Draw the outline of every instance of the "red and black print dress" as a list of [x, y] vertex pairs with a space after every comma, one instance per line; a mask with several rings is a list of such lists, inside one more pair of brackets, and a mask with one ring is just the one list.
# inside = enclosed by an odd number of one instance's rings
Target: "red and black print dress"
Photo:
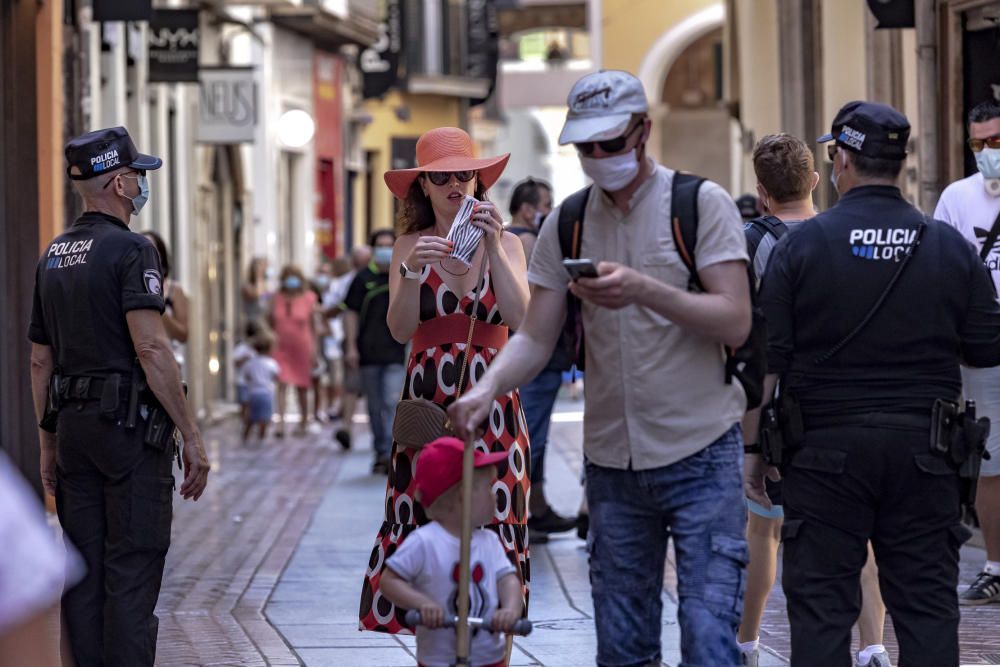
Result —
[[[487, 430], [476, 446], [484, 452], [508, 451], [507, 461], [498, 466], [498, 478], [493, 487], [497, 502], [492, 529], [497, 532], [509, 559], [519, 572], [527, 601], [530, 570], [526, 521], [530, 455], [528, 436], [518, 394], [514, 391], [494, 401]], [[378, 532], [364, 578], [359, 615], [361, 629], [393, 633], [410, 632], [403, 620], [403, 612], [382, 596], [379, 587], [384, 564], [411, 531], [428, 522], [422, 506], [413, 497], [415, 489], [413, 481], [417, 451], [393, 442], [385, 502], [385, 518]], [[454, 318], [458, 335], [450, 338], [463, 342], [429, 345], [419, 328], [408, 361], [402, 399], [424, 398], [447, 408], [454, 400], [462, 356], [468, 332], [468, 317]], [[420, 296], [420, 320], [422, 325], [438, 318], [471, 313], [475, 295], [474, 290], [460, 298], [445, 284], [434, 266], [428, 265], [422, 270]], [[488, 269], [480, 286], [479, 315], [465, 390], [476, 384], [499, 351], [493, 347], [477, 344], [482, 322], [504, 326], [497, 304], [490, 273]]]

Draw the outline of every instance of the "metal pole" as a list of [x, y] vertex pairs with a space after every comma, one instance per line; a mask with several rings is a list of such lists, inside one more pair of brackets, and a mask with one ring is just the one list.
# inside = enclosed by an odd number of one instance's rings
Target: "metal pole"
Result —
[[470, 554], [472, 531], [472, 502], [474, 463], [474, 440], [470, 438], [464, 442], [461, 495], [462, 507], [462, 528], [460, 546], [459, 586], [457, 600], [457, 613], [458, 617], [455, 667], [469, 666], [470, 640], [470, 629], [468, 623], [469, 614]]
[[937, 0], [916, 0], [915, 9], [917, 48], [919, 137], [918, 157], [919, 161], [920, 179], [919, 206], [925, 211], [933, 210], [940, 192], [940, 184], [938, 133], [940, 122], [938, 103], [941, 93], [938, 84], [937, 54], [938, 50], [937, 29]]

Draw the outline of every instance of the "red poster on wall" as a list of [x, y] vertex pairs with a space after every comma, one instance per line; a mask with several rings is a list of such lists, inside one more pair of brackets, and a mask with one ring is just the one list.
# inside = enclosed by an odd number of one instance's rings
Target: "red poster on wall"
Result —
[[315, 239], [323, 256], [332, 260], [344, 248], [343, 229], [344, 175], [343, 94], [344, 63], [336, 54], [316, 50], [313, 63], [314, 105], [316, 128], [314, 143], [317, 161], [316, 172], [316, 214]]

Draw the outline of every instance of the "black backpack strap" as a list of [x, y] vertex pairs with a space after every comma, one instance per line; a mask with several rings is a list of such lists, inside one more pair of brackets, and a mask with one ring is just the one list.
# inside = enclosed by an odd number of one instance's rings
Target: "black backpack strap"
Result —
[[690, 273], [689, 286], [696, 286], [701, 289], [695, 262], [695, 251], [697, 240], [698, 214], [697, 198], [700, 187], [706, 179], [695, 175], [678, 171], [674, 174], [671, 193], [671, 227], [674, 243], [678, 253]]
[[786, 234], [789, 228], [779, 219], [773, 216], [767, 215], [749, 220], [745, 224], [744, 229], [749, 257], [750, 265], [754, 263], [757, 251], [765, 235], [769, 234], [777, 240]]
[[592, 186], [588, 186], [567, 197], [561, 204], [558, 217], [558, 233], [561, 252], [564, 258], [579, 259], [582, 235], [582, 227], [585, 208]]

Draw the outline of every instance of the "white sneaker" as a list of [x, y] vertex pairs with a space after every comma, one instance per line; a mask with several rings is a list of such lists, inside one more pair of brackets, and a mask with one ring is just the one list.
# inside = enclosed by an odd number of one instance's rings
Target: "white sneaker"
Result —
[[855, 661], [856, 667], [892, 667], [888, 653], [884, 650], [877, 653], [873, 654], [868, 662], [863, 664], [856, 660]]

